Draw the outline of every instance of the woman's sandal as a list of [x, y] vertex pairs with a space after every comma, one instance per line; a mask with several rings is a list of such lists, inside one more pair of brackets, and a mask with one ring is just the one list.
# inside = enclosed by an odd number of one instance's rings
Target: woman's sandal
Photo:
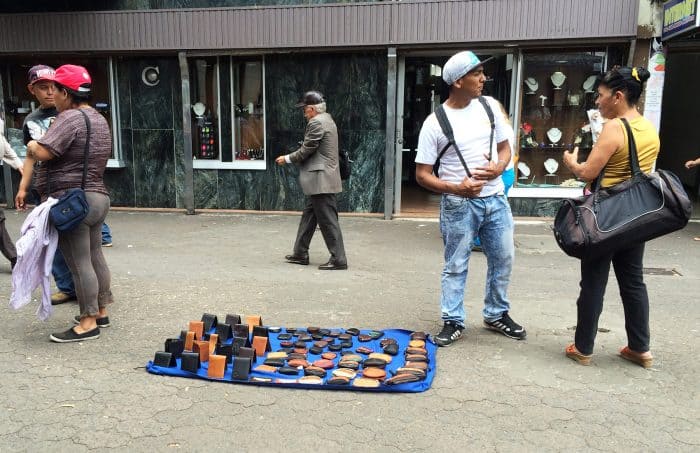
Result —
[[586, 355], [579, 352], [575, 345], [575, 343], [571, 343], [566, 347], [565, 351], [565, 355], [569, 358], [577, 362], [582, 365], [586, 366], [590, 365], [592, 354]]
[[628, 346], [624, 346], [619, 352], [620, 356], [625, 359], [634, 363], [646, 369], [651, 368], [653, 364], [653, 357], [641, 357], [641, 353], [636, 352], [631, 350]]

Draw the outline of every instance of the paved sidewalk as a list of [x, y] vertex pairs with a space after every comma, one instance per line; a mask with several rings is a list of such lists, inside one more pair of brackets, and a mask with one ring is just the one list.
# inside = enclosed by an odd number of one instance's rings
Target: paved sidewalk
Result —
[[[0, 403], [0, 451], [79, 451], [111, 449], [115, 451], [539, 451], [700, 451], [700, 419], [698, 345], [700, 318], [700, 243], [691, 240], [700, 234], [700, 223], [691, 223], [685, 230], [649, 243], [645, 266], [673, 270], [673, 275], [648, 275], [654, 368], [647, 371], [622, 360], [615, 353], [625, 342], [623, 315], [615, 280], [611, 277], [592, 367], [581, 367], [565, 357], [562, 350], [573, 337], [579, 262], [560, 253], [545, 222], [518, 224], [516, 230], [517, 253], [511, 292], [512, 316], [527, 327], [528, 339], [519, 343], [480, 327], [486, 261], [481, 253], [473, 255], [467, 293], [468, 329], [462, 341], [438, 351], [438, 370], [432, 389], [420, 394], [370, 394], [347, 391], [315, 391], [265, 388], [150, 375], [143, 367], [167, 337], [173, 336], [204, 312], [260, 314], [268, 325], [380, 328], [398, 327], [435, 333], [440, 328], [438, 295], [442, 248], [437, 222], [342, 217], [350, 270], [329, 272], [284, 263], [282, 257], [291, 251], [298, 216], [212, 215], [111, 212], [108, 219], [114, 235], [114, 248], [104, 249], [112, 271], [116, 302], [110, 314], [112, 324], [98, 340], [77, 344], [52, 344], [47, 335], [67, 328], [77, 311], [75, 304], [60, 305], [47, 323], [35, 320], [36, 303], [15, 312], [5, 303], [1, 307], [0, 367], [3, 396]], [[0, 258], [0, 299], [9, 300], [11, 281], [9, 263]], [[317, 266], [328, 259], [319, 231], [312, 244], [311, 263]], [[6, 210], [8, 229], [15, 240], [25, 215]]]

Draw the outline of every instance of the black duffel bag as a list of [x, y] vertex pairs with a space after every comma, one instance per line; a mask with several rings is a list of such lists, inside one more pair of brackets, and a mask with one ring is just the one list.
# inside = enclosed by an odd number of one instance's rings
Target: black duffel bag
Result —
[[582, 259], [595, 259], [683, 228], [691, 217], [692, 205], [678, 177], [670, 171], [660, 170], [646, 175], [640, 169], [634, 136], [627, 121], [623, 117], [622, 122], [627, 132], [629, 147], [629, 158], [632, 178], [609, 188], [599, 189], [602, 173], [595, 184], [596, 190], [590, 195], [563, 201], [555, 217], [553, 228], [556, 241], [562, 250], [568, 255]]

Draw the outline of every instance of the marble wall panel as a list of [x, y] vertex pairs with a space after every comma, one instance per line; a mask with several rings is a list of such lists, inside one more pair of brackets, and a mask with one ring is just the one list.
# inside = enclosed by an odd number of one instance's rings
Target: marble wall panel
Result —
[[125, 168], [108, 168], [105, 172], [104, 177], [105, 183], [109, 189], [111, 202], [111, 206], [135, 206], [134, 162], [133, 143], [133, 131], [130, 129], [121, 129], [121, 143], [122, 159], [125, 164]]
[[139, 207], [161, 207], [168, 208], [175, 207], [176, 197], [175, 167], [174, 156], [174, 137], [173, 130], [140, 129], [133, 131], [134, 164], [135, 178], [135, 204]]
[[194, 196], [195, 208], [208, 208], [213, 209], [218, 208], [218, 170], [194, 170]]
[[514, 198], [510, 197], [509, 201], [513, 215], [516, 216], [541, 217], [554, 217], [561, 203], [561, 199], [528, 198]]
[[183, 133], [182, 129], [176, 129], [174, 132], [174, 158], [175, 180], [175, 187], [176, 197], [175, 204], [177, 208], [184, 208], [184, 183], [185, 179], [184, 156], [184, 150]]
[[[173, 102], [173, 91], [174, 80], [179, 80], [179, 67], [174, 59], [141, 59], [130, 61], [131, 108], [132, 128], [137, 129], [174, 129]], [[148, 86], [141, 81], [141, 73], [146, 66], [157, 66], [160, 71], [160, 82], [155, 86]]]

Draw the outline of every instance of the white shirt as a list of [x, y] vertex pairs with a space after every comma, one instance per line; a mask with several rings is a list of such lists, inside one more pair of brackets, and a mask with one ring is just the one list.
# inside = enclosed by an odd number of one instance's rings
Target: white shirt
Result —
[[[484, 155], [488, 155], [491, 130], [489, 118], [483, 106], [477, 99], [473, 99], [464, 109], [454, 109], [442, 104], [452, 127], [456, 143], [459, 148], [470, 171], [478, 167], [486, 166], [488, 161]], [[440, 152], [448, 143], [447, 137], [443, 134], [435, 114], [433, 113], [426, 118], [420, 132], [415, 162], [421, 164], [434, 165]], [[438, 177], [442, 180], [456, 184], [460, 184], [467, 175], [453, 147], [450, 147], [441, 158]], [[495, 128], [491, 159], [494, 163], [498, 163], [497, 144], [509, 139], [509, 130], [512, 137], [512, 130], [504, 119], [497, 101], [490, 97], [485, 97], [494, 113]], [[503, 193], [505, 189], [501, 177], [489, 181], [484, 185], [479, 197], [485, 197]]]

